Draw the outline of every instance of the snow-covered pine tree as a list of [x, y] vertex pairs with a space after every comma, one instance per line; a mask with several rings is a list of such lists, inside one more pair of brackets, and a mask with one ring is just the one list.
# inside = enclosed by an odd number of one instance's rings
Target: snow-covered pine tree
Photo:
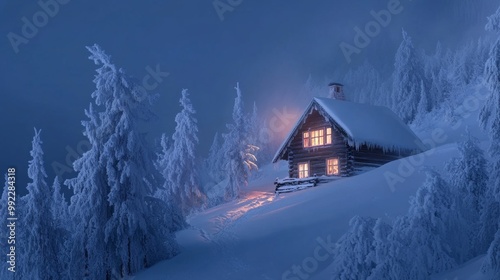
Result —
[[184, 89], [179, 101], [182, 109], [175, 117], [176, 125], [175, 131], [172, 137], [173, 141], [172, 150], [169, 157], [168, 171], [166, 169], [169, 190], [168, 195], [175, 198], [175, 203], [178, 203], [184, 216], [186, 216], [193, 210], [200, 207], [203, 204], [204, 196], [199, 188], [198, 168], [196, 162], [196, 157], [195, 150], [198, 143], [198, 130], [197, 121], [195, 117], [196, 112], [191, 103], [187, 89]]
[[323, 84], [319, 85], [319, 83], [315, 80], [311, 74], [310, 74], [307, 79], [302, 88], [298, 97], [298, 101], [301, 102], [306, 103], [310, 102], [311, 99], [315, 97], [325, 97], [328, 93], [325, 89]]
[[154, 164], [159, 173], [163, 178], [163, 187], [156, 190], [154, 194], [155, 198], [163, 202], [164, 206], [168, 211], [170, 216], [166, 219], [172, 222], [168, 224], [169, 228], [173, 233], [186, 227], [185, 219], [181, 209], [181, 205], [174, 195], [171, 195], [173, 188], [169, 179], [170, 173], [171, 156], [173, 152], [173, 146], [170, 138], [164, 132], [160, 139], [160, 145], [161, 151], [157, 153], [157, 158]]
[[[450, 218], [451, 206], [452, 201], [449, 187], [443, 179], [434, 171], [428, 169], [426, 182], [418, 189], [416, 196], [411, 198], [408, 215], [398, 217], [392, 227], [392, 231], [386, 226], [381, 226], [376, 235], [375, 240], [380, 240], [375, 250], [381, 255], [376, 260], [377, 265], [372, 274], [370, 279], [384, 279], [397, 280], [401, 279], [418, 280], [428, 279], [429, 275], [446, 270], [455, 266], [456, 262], [450, 255], [451, 248], [447, 241], [451, 233], [448, 227]], [[386, 234], [387, 240], [383, 239]]]
[[454, 55], [451, 69], [451, 73], [453, 81], [453, 85], [457, 88], [460, 88], [471, 83], [474, 78], [475, 71], [475, 67], [474, 65], [477, 58], [476, 56], [474, 42], [471, 41], [466, 44], [460, 49], [456, 51]]
[[491, 40], [490, 38], [480, 37], [477, 41], [477, 43], [475, 47], [474, 56], [474, 60], [472, 61], [474, 69], [473, 68], [474, 73], [474, 77], [477, 79], [482, 79], [484, 73], [486, 61], [488, 60], [489, 56], [490, 48], [491, 44]]
[[[495, 234], [500, 231], [499, 218], [500, 220], [500, 202], [495, 199], [492, 188], [488, 188], [486, 196], [487, 198], [484, 203], [483, 209], [480, 218], [480, 227], [479, 232], [478, 241], [481, 245], [477, 249], [478, 252], [485, 253], [488, 249], [492, 243], [495, 238]], [[489, 269], [485, 266], [484, 269], [486, 271]]]
[[368, 280], [390, 279], [389, 276], [390, 267], [388, 265], [389, 254], [390, 244], [388, 238], [392, 231], [392, 227], [380, 219], [377, 219], [374, 226], [373, 231], [374, 240], [372, 245], [373, 249], [367, 258], [377, 265], [372, 271], [370, 275], [367, 279]]
[[422, 117], [426, 115], [428, 113], [429, 109], [429, 103], [427, 97], [426, 89], [423, 81], [421, 81], [420, 88], [420, 100], [418, 104], [418, 108], [417, 115]]
[[59, 237], [56, 239], [57, 257], [57, 267], [60, 277], [65, 278], [72, 278], [68, 273], [69, 260], [70, 256], [67, 249], [69, 248], [70, 240], [70, 232], [68, 216], [68, 204], [65, 198], [64, 194], [61, 190], [61, 185], [59, 177], [55, 177], [52, 187], [52, 194], [50, 212], [52, 217], [54, 229], [54, 236]]
[[145, 196], [145, 202], [148, 208], [148, 220], [147, 229], [148, 233], [141, 242], [144, 244], [144, 255], [147, 256], [143, 267], [148, 267], [158, 262], [174, 256], [179, 253], [179, 248], [176, 239], [175, 233], [180, 229], [185, 227], [185, 221], [182, 216], [175, 214], [176, 209], [171, 205], [153, 195], [153, 196]]
[[487, 199], [487, 185], [488, 181], [487, 164], [483, 151], [478, 146], [478, 141], [466, 128], [466, 138], [463, 142], [459, 143], [459, 157], [451, 160], [447, 166], [447, 170], [450, 174], [450, 184], [453, 190], [454, 197], [453, 206], [458, 217], [455, 218], [463, 220], [458, 224], [454, 225], [457, 230], [453, 239], [458, 238], [457, 242], [454, 247], [459, 254], [458, 259], [460, 263], [480, 254], [485, 249], [482, 243], [482, 238], [478, 238], [481, 226], [480, 223], [480, 217]]
[[377, 220], [370, 217], [364, 217], [354, 216], [349, 223], [349, 229], [338, 241], [333, 263], [333, 279], [343, 280], [358, 279], [367, 279], [376, 265], [369, 256], [374, 253], [374, 234], [373, 229]]
[[212, 144], [210, 148], [208, 157], [206, 163], [206, 167], [210, 174], [212, 178], [215, 182], [219, 182], [224, 179], [226, 175], [224, 171], [224, 154], [223, 147], [220, 135], [217, 131], [214, 137]]
[[499, 7], [494, 14], [488, 17], [488, 21], [485, 27], [486, 30], [495, 32], [500, 33], [500, 7]]
[[171, 144], [171, 139], [164, 133], [163, 132], [159, 140], [159, 146], [160, 151], [157, 154], [157, 158], [155, 162], [155, 166], [164, 178], [168, 178], [168, 168], [170, 160], [170, 156], [172, 152], [173, 148]]
[[[480, 113], [480, 120], [483, 127], [489, 131], [490, 137], [493, 141], [491, 141], [490, 151], [495, 155], [500, 155], [500, 144], [498, 140], [500, 137], [500, 38], [493, 45], [490, 51], [489, 57], [486, 63], [484, 76], [486, 85], [490, 91], [490, 94], [485, 104]], [[490, 30], [497, 30], [490, 26]]]
[[452, 244], [448, 241], [449, 237], [455, 233], [449, 225], [453, 223], [452, 194], [450, 187], [436, 171], [432, 170], [426, 170], [427, 177], [425, 182], [418, 190], [416, 196], [411, 199], [409, 213], [409, 223], [407, 236], [412, 260], [413, 258], [412, 267], [408, 270], [414, 279], [427, 279], [429, 275], [447, 270], [456, 266], [456, 261], [450, 256]]
[[138, 130], [138, 123], [148, 121], [154, 116], [151, 110], [151, 96], [145, 96], [122, 69], [118, 69], [111, 63], [110, 59], [99, 46], [86, 47], [91, 54], [89, 58], [99, 67], [94, 80], [96, 88], [92, 95], [95, 104], [101, 111], [97, 112], [92, 104], [86, 114], [90, 119], [83, 122], [85, 133], [93, 147], [74, 162], [74, 167], [78, 177], [66, 181], [75, 193], [71, 198], [70, 217], [75, 223], [73, 230], [74, 235], [71, 251], [71, 275], [77, 278], [104, 279], [121, 278], [153, 264], [160, 259], [172, 256], [169, 245], [173, 240], [167, 229], [160, 232], [157, 228], [166, 229], [168, 220], [156, 218], [161, 214], [155, 212], [157, 205], [150, 202], [158, 184], [157, 173], [153, 166], [152, 153], [146, 144], [145, 135]]
[[57, 219], [56, 221], [56, 225], [61, 226], [65, 225], [67, 222], [68, 208], [68, 204], [64, 195], [61, 189], [61, 185], [60, 178], [56, 177], [54, 180], [52, 187], [52, 198], [51, 213], [53, 217]]
[[500, 279], [500, 230], [498, 230], [495, 235], [494, 240], [491, 244], [488, 250], [482, 267], [482, 271], [490, 275], [490, 280]]
[[429, 104], [432, 109], [439, 99], [437, 94], [439, 93], [438, 89], [437, 78], [436, 80], [439, 65], [441, 62], [441, 57], [443, 53], [442, 46], [440, 42], [438, 42], [435, 49], [434, 53], [432, 55], [424, 56], [424, 71], [426, 79], [429, 81]]
[[379, 105], [385, 106], [389, 108], [392, 108], [392, 92], [393, 80], [393, 76], [391, 75], [388, 79], [380, 82], [378, 91], [376, 91], [376, 98], [374, 98], [374, 104]]
[[429, 81], [428, 96], [429, 110], [431, 110], [441, 105], [441, 104], [449, 95], [452, 89], [452, 84], [449, 78], [450, 67], [452, 59], [450, 50], [443, 50], [442, 46], [440, 42], [438, 42], [435, 50], [433, 55], [427, 57], [426, 61], [425, 74], [427, 81]]
[[354, 70], [349, 70], [344, 77], [343, 82], [349, 89], [347, 96], [347, 99], [354, 102], [364, 103], [376, 105], [380, 104], [380, 98], [379, 93], [381, 81], [380, 80], [380, 76], [375, 67], [366, 60], [363, 64]]
[[[487, 206], [492, 213], [499, 213], [500, 191], [500, 38], [495, 41], [491, 49], [489, 57], [486, 63], [484, 76], [486, 84], [490, 91], [490, 94], [480, 114], [480, 119], [482, 126], [488, 130], [490, 138], [490, 143], [489, 152], [492, 158], [493, 163], [490, 172], [491, 175], [489, 193], [496, 201], [489, 201]], [[494, 239], [489, 248], [485, 263], [483, 265], [482, 270], [485, 272], [490, 272], [500, 276], [500, 254], [498, 248], [500, 248], [500, 228], [499, 224], [500, 216], [495, 217], [489, 214], [488, 221], [483, 221], [497, 224], [497, 232]], [[488, 22], [486, 26], [487, 30], [496, 32], [497, 36], [500, 32], [500, 7], [493, 16], [488, 17]]]
[[397, 217], [392, 226], [392, 230], [387, 238], [388, 242], [388, 253], [386, 258], [383, 263], [378, 263], [373, 273], [373, 277], [380, 276], [378, 279], [398, 280], [403, 279], [415, 280], [428, 279], [419, 275], [413, 275], [411, 270], [414, 263], [413, 253], [410, 247], [411, 240], [410, 235], [411, 230], [410, 225], [410, 221], [409, 216], [405, 215]]
[[425, 78], [422, 64], [409, 35], [403, 29], [403, 40], [398, 49], [395, 58], [393, 79], [392, 100], [391, 107], [396, 114], [400, 116], [405, 123], [411, 123], [416, 116], [418, 104], [420, 100], [420, 84]]
[[49, 186], [46, 182], [47, 177], [44, 166], [42, 143], [40, 136], [41, 131], [35, 129], [35, 134], [32, 143], [32, 149], [30, 153], [32, 158], [29, 163], [28, 172], [28, 176], [31, 181], [27, 186], [28, 194], [20, 199], [24, 209], [20, 221], [20, 227], [21, 231], [19, 240], [23, 240], [20, 244], [18, 263], [22, 264], [19, 273], [22, 279], [60, 279], [57, 246], [57, 240], [65, 238], [62, 236], [56, 236], [57, 232], [54, 227], [54, 222], [50, 211], [46, 211], [51, 208], [52, 200], [52, 192]]
[[89, 119], [81, 122], [85, 129], [84, 134], [91, 144], [91, 148], [72, 164], [77, 174], [75, 178], [69, 179], [65, 182], [73, 191], [70, 201], [68, 215], [71, 223], [72, 241], [69, 247], [70, 261], [69, 274], [76, 279], [106, 279], [106, 274], [105, 262], [107, 249], [104, 240], [104, 228], [112, 210], [108, 207], [107, 196], [110, 190], [106, 182], [106, 176], [103, 168], [99, 166], [99, 158], [102, 153], [104, 142], [108, 129], [101, 125], [104, 114], [96, 112], [92, 103], [91, 103], [85, 113]]
[[224, 150], [225, 152], [225, 161], [226, 159], [225, 168], [229, 180], [224, 199], [228, 201], [239, 197], [240, 189], [243, 186], [247, 185], [248, 175], [248, 170], [245, 163], [244, 153], [247, 147], [247, 138], [245, 116], [243, 109], [243, 102], [239, 82], [235, 88], [237, 96], [236, 96], [234, 104], [232, 118], [233, 116], [233, 122], [227, 125], [228, 133], [223, 135], [225, 142]]

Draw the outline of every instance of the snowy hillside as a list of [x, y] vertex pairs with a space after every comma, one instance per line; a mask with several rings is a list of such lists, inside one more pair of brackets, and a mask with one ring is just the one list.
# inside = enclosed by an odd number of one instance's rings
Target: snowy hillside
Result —
[[[177, 238], [182, 248], [181, 254], [174, 258], [160, 263], [138, 274], [135, 279], [293, 279], [293, 265], [306, 266], [302, 271], [316, 279], [329, 279], [329, 265], [332, 261], [331, 255], [326, 259], [327, 249], [316, 249], [330, 242], [335, 242], [348, 228], [348, 222], [355, 215], [379, 217], [391, 222], [396, 216], [407, 213], [409, 203], [409, 198], [423, 182], [425, 175], [421, 172], [416, 171], [409, 175], [404, 183], [396, 186], [392, 191], [383, 175], [387, 172], [399, 173], [398, 169], [406, 159], [402, 159], [355, 177], [347, 178], [295, 193], [274, 195], [272, 182], [275, 177], [283, 177], [286, 172], [284, 164], [277, 170], [272, 166], [267, 166], [261, 170], [262, 176], [250, 184], [243, 198], [191, 216], [188, 221], [192, 228], [178, 233]], [[441, 169], [446, 160], [457, 154], [456, 144], [447, 144], [429, 152], [425, 164]], [[318, 254], [316, 250], [321, 251], [319, 259], [313, 260]]]

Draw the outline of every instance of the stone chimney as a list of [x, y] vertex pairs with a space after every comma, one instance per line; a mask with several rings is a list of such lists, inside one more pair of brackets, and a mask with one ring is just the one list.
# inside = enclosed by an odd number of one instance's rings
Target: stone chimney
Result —
[[343, 90], [343, 84], [333, 82], [329, 84], [329, 98], [332, 98], [338, 100], [345, 100], [345, 98]]

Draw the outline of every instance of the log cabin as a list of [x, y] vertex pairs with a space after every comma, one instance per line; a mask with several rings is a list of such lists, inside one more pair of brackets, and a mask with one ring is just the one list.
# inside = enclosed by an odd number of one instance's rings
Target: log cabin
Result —
[[424, 146], [420, 139], [413, 132], [396, 114], [386, 107], [350, 102], [345, 100], [342, 83], [330, 83], [330, 93], [328, 98], [314, 98], [297, 122], [273, 158], [273, 163], [282, 160], [288, 161], [290, 178], [305, 178], [313, 176], [352, 176], [364, 170], [377, 167], [394, 160], [422, 152]]

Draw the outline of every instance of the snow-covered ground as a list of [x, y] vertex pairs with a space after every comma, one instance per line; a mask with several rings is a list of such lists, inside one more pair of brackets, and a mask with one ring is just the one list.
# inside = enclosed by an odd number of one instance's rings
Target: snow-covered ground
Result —
[[[457, 154], [456, 144], [446, 144], [414, 158], [403, 159], [389, 163], [379, 168], [357, 176], [346, 178], [294, 193], [274, 195], [274, 178], [286, 176], [286, 163], [279, 166], [267, 166], [261, 169], [259, 178], [252, 181], [246, 189], [241, 199], [205, 211], [192, 216], [188, 220], [191, 228], [178, 233], [177, 238], [181, 248], [181, 253], [172, 259], [160, 263], [136, 275], [135, 279], [294, 279], [301, 273], [309, 279], [330, 279], [329, 265], [332, 260], [329, 245], [337, 240], [348, 228], [348, 222], [354, 215], [380, 217], [390, 221], [399, 215], [405, 214], [409, 205], [409, 197], [414, 195], [426, 175], [419, 171], [422, 165], [432, 166], [441, 171], [447, 160]], [[403, 177], [405, 182], [395, 182], [391, 188], [386, 178], [389, 173]], [[477, 264], [473, 262], [471, 266], [476, 270]], [[447, 273], [442, 279], [450, 279]]]

